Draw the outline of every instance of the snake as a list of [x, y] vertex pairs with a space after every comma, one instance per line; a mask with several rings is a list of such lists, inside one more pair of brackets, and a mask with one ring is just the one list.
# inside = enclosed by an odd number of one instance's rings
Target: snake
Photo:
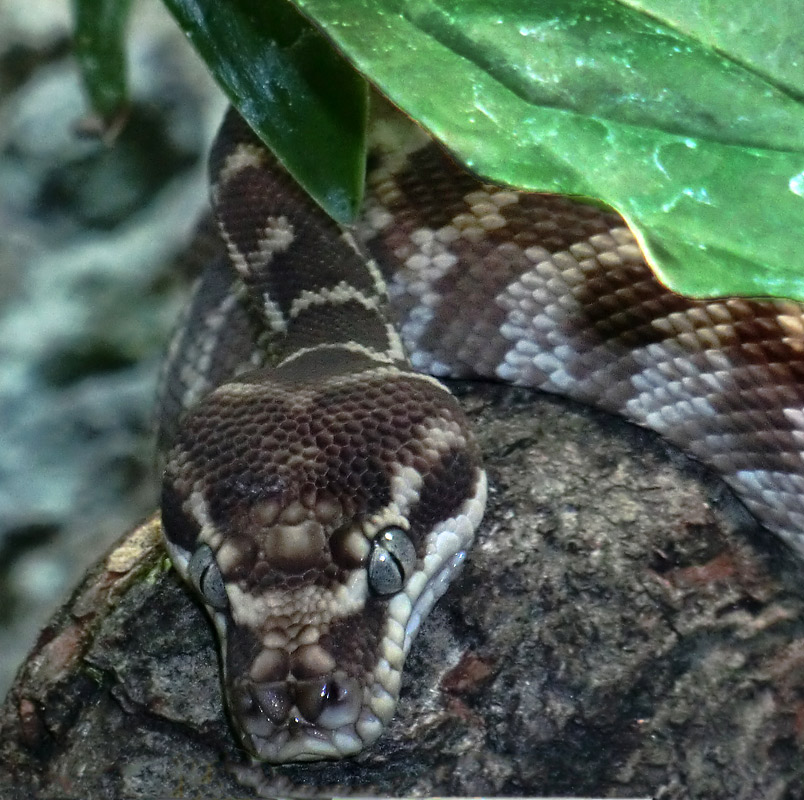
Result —
[[205, 606], [217, 634], [226, 707], [240, 742], [252, 758], [272, 763], [353, 757], [376, 741], [395, 713], [406, 655], [423, 620], [462, 566], [483, 515], [488, 485], [477, 444], [460, 406], [438, 378], [489, 378], [571, 397], [648, 427], [719, 474], [763, 526], [804, 556], [804, 308], [793, 301], [737, 298], [695, 300], [671, 292], [655, 278], [627, 224], [616, 212], [579, 199], [519, 191], [474, 177], [417, 126], [399, 116], [379, 119], [373, 127], [363, 210], [354, 225], [339, 226], [314, 202], [234, 110], [228, 111], [212, 149], [209, 165], [215, 244], [170, 346], [162, 380], [158, 439], [164, 467], [161, 507], [165, 544], [174, 567]]

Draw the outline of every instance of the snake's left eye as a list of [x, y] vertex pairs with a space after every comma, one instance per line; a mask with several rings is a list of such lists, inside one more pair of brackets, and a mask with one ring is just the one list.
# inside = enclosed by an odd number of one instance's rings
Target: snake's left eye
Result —
[[218, 611], [225, 611], [228, 607], [228, 598], [221, 573], [211, 548], [207, 544], [203, 544], [195, 550], [187, 566], [188, 576], [192, 584], [209, 606]]
[[370, 587], [376, 594], [385, 596], [400, 592], [416, 564], [416, 549], [405, 531], [397, 527], [390, 527], [378, 533], [372, 543], [372, 549], [368, 567], [368, 579]]

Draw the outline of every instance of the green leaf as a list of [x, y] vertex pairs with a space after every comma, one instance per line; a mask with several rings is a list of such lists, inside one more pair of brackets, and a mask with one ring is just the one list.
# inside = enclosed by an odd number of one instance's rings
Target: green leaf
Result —
[[125, 31], [130, 9], [130, 0], [72, 0], [74, 26], [74, 48], [85, 86], [93, 108], [108, 123], [124, 109], [127, 101], [126, 68], [124, 45]]
[[355, 217], [362, 199], [365, 168], [365, 134], [368, 96], [365, 81], [348, 66], [327, 41], [294, 9], [282, 0], [167, 0], [164, 1], [236, 108], [306, 190], [338, 221], [349, 222]]
[[[804, 115], [800, 39], [804, 18], [800, 0], [762, 2], [634, 2], [607, 0], [365, 0], [293, 0], [322, 29], [350, 61], [388, 97], [445, 144], [462, 161], [484, 178], [532, 190], [561, 192], [601, 199], [620, 211], [634, 230], [662, 280], [678, 291], [697, 296], [732, 294], [789, 296], [804, 300], [804, 274], [798, 255], [804, 253]], [[761, 44], [755, 43], [749, 20], [759, 20]], [[785, 69], [785, 54], [793, 52], [799, 60]], [[742, 20], [741, 28], [727, 22], [729, 16]]]
[[804, 60], [800, 35], [804, 29], [804, 5], [796, 0], [767, 0], [761, 3], [729, 0], [623, 0], [624, 4], [650, 15], [746, 67], [801, 100], [804, 90]]

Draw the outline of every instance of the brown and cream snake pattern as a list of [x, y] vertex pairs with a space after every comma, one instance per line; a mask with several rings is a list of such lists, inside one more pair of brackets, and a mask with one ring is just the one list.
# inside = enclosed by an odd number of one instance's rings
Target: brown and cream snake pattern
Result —
[[476, 444], [456, 400], [430, 375], [497, 379], [571, 396], [653, 429], [718, 472], [766, 528], [804, 554], [804, 312], [793, 302], [743, 300], [692, 301], [673, 294], [657, 283], [622, 219], [588, 204], [481, 184], [415, 129], [391, 118], [377, 122], [365, 210], [353, 230], [341, 230], [299, 189], [237, 115], [229, 112], [211, 157], [212, 202], [222, 246], [201, 279], [167, 358], [161, 401], [160, 444], [165, 465], [162, 512], [167, 547], [177, 569], [203, 600], [218, 631], [229, 715], [247, 751], [270, 762], [352, 756], [376, 739], [394, 713], [404, 660], [419, 626], [464, 559], [484, 510], [486, 483]]

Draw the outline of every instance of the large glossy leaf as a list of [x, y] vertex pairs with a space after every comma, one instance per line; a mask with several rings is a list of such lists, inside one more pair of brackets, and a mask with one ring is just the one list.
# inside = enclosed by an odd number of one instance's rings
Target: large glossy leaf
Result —
[[87, 92], [94, 110], [108, 123], [124, 108], [127, 100], [126, 66], [124, 46], [125, 30], [130, 8], [130, 0], [73, 0], [72, 4], [74, 27], [74, 48]]
[[[602, 199], [620, 211], [635, 230], [661, 278], [674, 289], [698, 296], [721, 294], [773, 294], [804, 299], [804, 113], [801, 101], [801, 63], [785, 69], [785, 56], [802, 34], [802, 13], [799, 1], [694, 3], [591, 0], [293, 0], [321, 27], [350, 61], [398, 105], [427, 128], [472, 169], [486, 178], [529, 189], [563, 192]], [[736, 16], [743, 28], [728, 24]], [[753, 41], [758, 26], [761, 45]]]
[[365, 164], [365, 132], [367, 108], [366, 82], [333, 50], [329, 42], [284, 0], [164, 0], [227, 95], [256, 132], [267, 143], [298, 180], [335, 219], [344, 222], [353, 219], [362, 198]]

